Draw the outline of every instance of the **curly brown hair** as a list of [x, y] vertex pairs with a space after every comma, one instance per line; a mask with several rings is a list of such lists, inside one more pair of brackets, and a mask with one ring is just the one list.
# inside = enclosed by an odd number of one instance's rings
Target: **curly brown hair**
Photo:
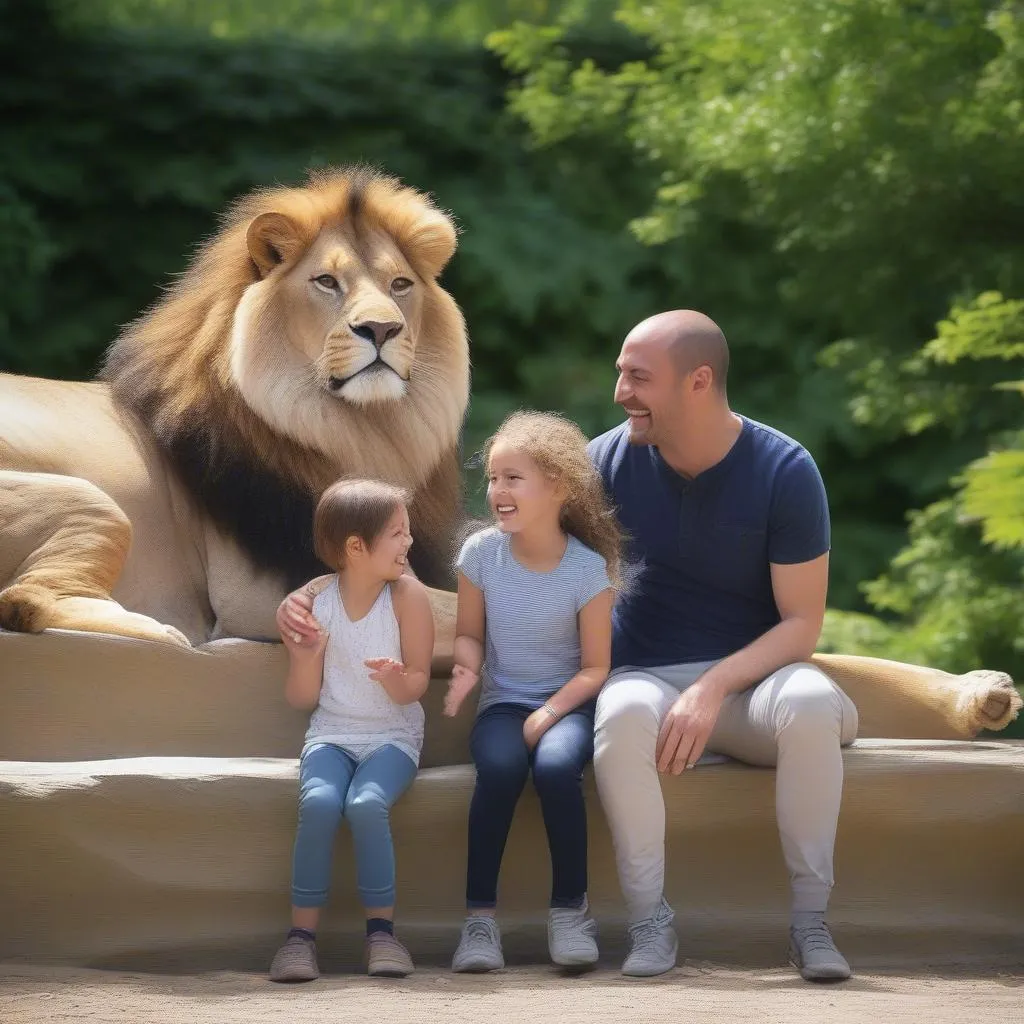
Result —
[[624, 535], [605, 492], [602, 480], [587, 454], [587, 438], [577, 424], [558, 414], [525, 410], [511, 413], [484, 445], [484, 466], [488, 467], [492, 447], [500, 440], [530, 457], [545, 474], [563, 486], [567, 494], [560, 513], [560, 524], [564, 530], [598, 553], [605, 559], [612, 584], [617, 590], [621, 585], [621, 560]]

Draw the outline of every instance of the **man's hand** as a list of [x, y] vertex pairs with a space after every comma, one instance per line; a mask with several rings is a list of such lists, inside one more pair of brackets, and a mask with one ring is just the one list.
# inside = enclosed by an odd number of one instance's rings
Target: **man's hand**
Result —
[[705, 684], [698, 680], [683, 692], [667, 713], [658, 736], [655, 754], [658, 772], [677, 775], [687, 768], [692, 768], [699, 759], [713, 730], [724, 699], [724, 694], [716, 687]]
[[306, 649], [315, 648], [322, 633], [320, 625], [312, 615], [313, 597], [306, 586], [287, 595], [278, 608], [275, 618], [281, 637], [290, 651], [297, 648]]
[[330, 637], [326, 630], [321, 630], [315, 619], [313, 621], [316, 630], [311, 637], [304, 637], [299, 640], [294, 639], [297, 634], [282, 632], [282, 641], [290, 656], [302, 659], [312, 658], [322, 654]]
[[540, 739], [556, 720], [543, 707], [531, 713], [524, 722], [523, 729], [523, 735], [527, 748], [532, 751], [537, 745]]
[[479, 674], [474, 672], [462, 665], [456, 664], [453, 668], [450, 682], [444, 701], [444, 714], [449, 717], [454, 717], [458, 712], [463, 702], [476, 685], [479, 679]]

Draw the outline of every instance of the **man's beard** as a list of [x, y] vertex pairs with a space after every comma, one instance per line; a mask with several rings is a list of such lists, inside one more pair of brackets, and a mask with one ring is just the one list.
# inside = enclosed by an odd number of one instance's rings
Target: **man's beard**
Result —
[[634, 427], [632, 419], [630, 419], [627, 434], [628, 443], [637, 446], [641, 446], [656, 445], [655, 434], [652, 421], [643, 430], [638, 430]]

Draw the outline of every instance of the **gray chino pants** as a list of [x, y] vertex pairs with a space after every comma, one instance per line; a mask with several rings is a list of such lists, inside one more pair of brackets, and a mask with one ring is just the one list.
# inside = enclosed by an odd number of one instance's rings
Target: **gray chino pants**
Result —
[[[833, 854], [843, 779], [841, 748], [854, 740], [859, 722], [856, 708], [846, 694], [819, 669], [804, 662], [783, 667], [759, 684], [726, 698], [706, 749], [757, 766], [777, 766], [776, 811], [783, 852], [792, 885], [792, 912], [825, 911], [833, 882]], [[656, 743], [662, 720], [676, 698], [714, 662], [649, 668], [621, 668], [612, 674], [599, 696], [595, 720], [595, 774], [602, 805], [612, 833], [619, 877], [631, 923], [650, 917], [661, 902], [665, 868], [665, 806], [655, 759]]]

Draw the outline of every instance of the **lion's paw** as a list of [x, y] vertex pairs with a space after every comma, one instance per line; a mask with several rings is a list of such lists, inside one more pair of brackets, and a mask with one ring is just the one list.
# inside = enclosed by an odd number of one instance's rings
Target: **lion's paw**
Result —
[[49, 625], [55, 603], [51, 592], [40, 586], [28, 583], [16, 583], [0, 592], [0, 627], [14, 631], [35, 633], [41, 631]]
[[177, 645], [191, 650], [193, 646], [189, 639], [180, 631], [174, 627], [169, 625], [165, 625], [164, 630], [169, 641]]

